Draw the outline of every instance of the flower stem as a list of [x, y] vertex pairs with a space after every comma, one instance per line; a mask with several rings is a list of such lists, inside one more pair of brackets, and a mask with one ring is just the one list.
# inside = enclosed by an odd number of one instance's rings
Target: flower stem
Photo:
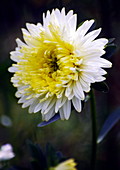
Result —
[[96, 159], [97, 145], [97, 141], [96, 140], [97, 136], [97, 132], [96, 117], [96, 105], [95, 98], [94, 94], [93, 89], [90, 91], [90, 95], [91, 99], [90, 97], [91, 101], [90, 99], [91, 110], [91, 114], [92, 128], [92, 148], [91, 163], [91, 170], [95, 170], [96, 163]]

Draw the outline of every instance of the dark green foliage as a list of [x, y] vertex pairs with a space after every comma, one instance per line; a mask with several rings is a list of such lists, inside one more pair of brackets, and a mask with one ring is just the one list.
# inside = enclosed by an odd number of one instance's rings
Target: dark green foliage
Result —
[[46, 147], [46, 155], [48, 167], [52, 167], [56, 166], [59, 162], [59, 158], [55, 150], [51, 145], [52, 144], [47, 144]]
[[18, 166], [13, 166], [8, 169], [9, 170], [30, 170], [28, 169], [35, 170], [49, 170], [50, 167], [54, 167], [58, 165], [61, 162], [65, 160], [65, 159], [61, 152], [55, 150], [53, 146], [49, 143], [46, 145], [46, 150], [44, 153], [39, 144], [35, 144], [33, 143], [29, 140], [27, 140], [27, 150], [24, 151], [27, 152], [28, 152], [28, 162], [27, 160], [28, 164], [27, 167], [22, 166], [24, 165]]
[[30, 154], [32, 158], [31, 163], [32, 167], [37, 170], [41, 169], [44, 170], [47, 168], [46, 158], [41, 148], [40, 149], [40, 145], [36, 144], [34, 144], [30, 141], [27, 141], [28, 149], [29, 147]]
[[110, 40], [109, 38], [108, 44], [106, 46], [105, 50], [106, 52], [102, 57], [106, 59], [110, 59], [113, 55], [115, 53], [117, 46], [112, 42], [116, 39], [112, 38]]
[[98, 83], [94, 83], [91, 85], [93, 89], [94, 88], [96, 90], [106, 93], [110, 90], [109, 89], [108, 85], [104, 82], [96, 82]]

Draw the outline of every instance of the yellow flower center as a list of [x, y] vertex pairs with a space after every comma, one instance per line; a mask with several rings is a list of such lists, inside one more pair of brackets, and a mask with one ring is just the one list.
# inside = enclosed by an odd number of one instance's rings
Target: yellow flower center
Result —
[[42, 37], [40, 42], [40, 46], [27, 48], [28, 47], [22, 46], [20, 50], [22, 54], [24, 54], [21, 58], [22, 60], [18, 63], [20, 71], [15, 73], [16, 75], [14, 76], [18, 76], [21, 77], [19, 83], [25, 84], [30, 86], [28, 88], [30, 92], [31, 90], [31, 95], [34, 91], [34, 94], [46, 94], [49, 96], [55, 95], [59, 98], [62, 91], [63, 92], [67, 86], [71, 81], [75, 81], [78, 80], [78, 75], [81, 73], [78, 71], [80, 67], [80, 57], [75, 54], [73, 46], [71, 44], [64, 41], [60, 39], [60, 37], [57, 33], [56, 37], [53, 36], [52, 38], [47, 40]]

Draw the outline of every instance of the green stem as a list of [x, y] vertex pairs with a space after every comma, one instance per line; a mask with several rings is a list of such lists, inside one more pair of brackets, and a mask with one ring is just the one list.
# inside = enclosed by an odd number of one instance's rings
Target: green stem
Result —
[[95, 170], [96, 163], [96, 159], [97, 145], [97, 140], [96, 142], [97, 136], [97, 132], [96, 117], [96, 107], [95, 98], [93, 90], [91, 90], [90, 95], [91, 99], [90, 97], [91, 101], [90, 99], [91, 110], [91, 114], [92, 128], [92, 148], [91, 163], [91, 170]]

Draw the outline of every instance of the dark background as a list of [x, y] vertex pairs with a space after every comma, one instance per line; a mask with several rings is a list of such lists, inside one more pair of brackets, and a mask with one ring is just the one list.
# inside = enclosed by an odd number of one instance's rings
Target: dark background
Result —
[[[108, 94], [96, 92], [97, 108], [97, 118], [98, 134], [104, 122], [110, 113], [120, 106], [120, 47], [120, 17], [119, 0], [65, 0], [61, 1], [55, 0], [0, 0], [0, 145], [7, 143], [12, 143], [16, 157], [12, 161], [13, 164], [21, 164], [27, 166], [26, 162], [28, 158], [26, 146], [26, 139], [30, 139], [35, 143], [39, 143], [43, 148], [48, 141], [58, 150], [60, 150], [68, 157], [74, 157], [79, 163], [80, 170], [88, 170], [91, 157], [91, 123], [89, 102], [86, 103], [82, 113], [78, 114], [73, 112], [69, 121], [58, 121], [50, 125], [43, 128], [38, 128], [36, 125], [41, 121], [41, 117], [40, 113], [34, 114], [28, 114], [28, 109], [22, 109], [20, 105], [17, 104], [17, 99], [13, 96], [16, 90], [10, 82], [10, 77], [13, 75], [7, 72], [8, 68], [12, 63], [9, 57], [9, 52], [15, 49], [16, 45], [15, 40], [18, 36], [22, 40], [21, 28], [25, 27], [25, 22], [33, 23], [42, 22], [42, 13], [52, 9], [65, 7], [67, 12], [72, 9], [78, 15], [78, 24], [87, 19], [96, 19], [96, 28], [102, 27], [101, 37], [111, 38], [115, 37], [115, 43], [117, 46], [117, 50], [110, 60], [113, 64], [113, 68], [108, 70], [107, 83], [110, 89]], [[103, 142], [98, 145], [97, 160], [97, 169], [108, 170], [120, 170], [120, 123], [119, 121], [106, 137]]]

